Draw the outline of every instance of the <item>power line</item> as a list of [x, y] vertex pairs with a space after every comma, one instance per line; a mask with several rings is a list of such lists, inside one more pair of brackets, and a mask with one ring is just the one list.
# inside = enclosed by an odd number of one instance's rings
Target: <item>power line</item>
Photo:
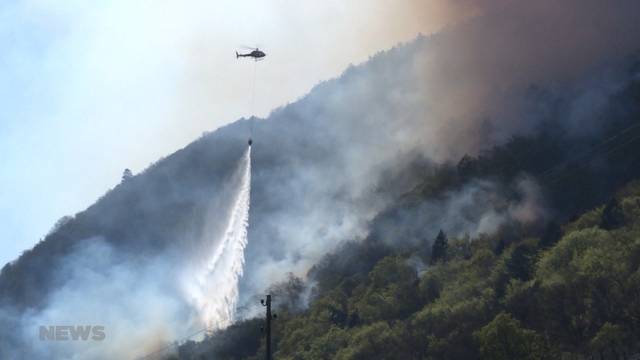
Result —
[[540, 177], [548, 177], [552, 175], [568, 165], [569, 163], [582, 160], [582, 159], [591, 158], [599, 152], [601, 148], [605, 147], [633, 129], [640, 127], [640, 123], [635, 123], [616, 134], [606, 139], [602, 142], [591, 149], [585, 152], [576, 158], [572, 160], [566, 160], [559, 164], [553, 166], [541, 173]]
[[[614, 144], [618, 139], [629, 132], [633, 129], [640, 128], [640, 123], [635, 123], [612, 136], [580, 155], [576, 158], [571, 160], [567, 160], [559, 164], [553, 166], [540, 174], [540, 178], [546, 178], [549, 182], [554, 183], [560, 180], [562, 176], [561, 171], [568, 167], [572, 163], [580, 161], [586, 161], [590, 163], [596, 159], [596, 155], [604, 155], [611, 154], [635, 142], [640, 139], [640, 135], [633, 136], [622, 143]], [[613, 143], [613, 146], [609, 147], [607, 146]]]

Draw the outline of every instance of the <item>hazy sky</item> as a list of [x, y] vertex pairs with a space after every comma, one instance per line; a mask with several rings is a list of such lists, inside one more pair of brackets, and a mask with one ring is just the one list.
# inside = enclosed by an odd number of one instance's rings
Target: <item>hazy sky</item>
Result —
[[420, 32], [428, 34], [468, 15], [455, 8], [462, 0], [428, 0], [327, 0], [319, 1], [265, 0], [171, 1], [167, 0], [109, 1], [4, 0], [0, 5], [0, 264], [12, 260], [43, 237], [59, 217], [81, 211], [119, 182], [123, 169], [128, 167], [137, 173], [154, 161], [186, 145], [202, 133], [251, 114], [251, 90], [255, 63], [235, 60], [234, 51], [241, 45], [259, 45], [269, 56], [258, 64], [254, 113], [265, 117], [272, 108], [297, 100], [320, 81], [337, 76], [351, 63], [360, 63], [376, 52], [413, 38]]

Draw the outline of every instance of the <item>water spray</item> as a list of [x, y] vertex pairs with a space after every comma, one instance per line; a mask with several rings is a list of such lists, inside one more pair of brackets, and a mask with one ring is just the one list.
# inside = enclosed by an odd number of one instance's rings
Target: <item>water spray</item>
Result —
[[249, 218], [251, 183], [251, 145], [245, 152], [240, 165], [241, 172], [240, 183], [237, 193], [233, 199], [231, 211], [228, 222], [219, 242], [210, 255], [206, 264], [195, 279], [195, 284], [191, 288], [190, 294], [194, 301], [200, 317], [200, 321], [210, 330], [226, 328], [234, 321], [239, 292], [238, 283], [243, 274], [244, 258], [244, 250], [247, 244], [247, 231]]

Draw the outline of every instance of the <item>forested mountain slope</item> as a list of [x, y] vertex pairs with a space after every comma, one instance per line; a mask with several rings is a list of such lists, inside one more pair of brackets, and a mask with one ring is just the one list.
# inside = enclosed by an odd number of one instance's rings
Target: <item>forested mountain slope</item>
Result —
[[[424, 228], [402, 231], [392, 244], [374, 233], [363, 242], [348, 243], [316, 265], [309, 274], [310, 285], [294, 277], [271, 288], [278, 315], [274, 321], [275, 357], [282, 359], [531, 359], [590, 358], [613, 359], [627, 358], [640, 350], [637, 334], [640, 318], [638, 298], [640, 286], [640, 182], [635, 180], [610, 193], [608, 201], [561, 222], [551, 213], [545, 226], [532, 226], [516, 221], [505, 222], [497, 232], [471, 237], [467, 234], [452, 236], [442, 231], [436, 236], [407, 241], [403, 236], [420, 233]], [[264, 353], [263, 320], [258, 318], [239, 323], [200, 342], [187, 341], [171, 358], [196, 359], [203, 355], [221, 359], [260, 359]], [[394, 214], [443, 191], [440, 177], [458, 178], [462, 169], [445, 169], [428, 179], [421, 187], [403, 197], [394, 209]], [[474, 161], [478, 165], [491, 164], [499, 158], [500, 148]], [[583, 193], [584, 203], [596, 201], [603, 195], [601, 190], [594, 194]], [[622, 159], [638, 161], [637, 144]], [[307, 286], [312, 288], [310, 302], [305, 306]], [[608, 182], [623, 181], [610, 175]], [[392, 221], [384, 215], [376, 221]]]
[[[188, 288], [224, 229], [235, 184], [233, 176], [253, 130], [250, 222], [237, 319], [251, 319], [261, 311], [256, 298], [273, 286], [278, 305], [288, 304], [277, 324], [278, 357], [297, 358], [368, 358], [367, 352], [395, 349], [398, 357], [472, 358], [491, 350], [491, 334], [505, 327], [536, 347], [585, 354], [594, 349], [610, 354], [631, 349], [632, 341], [613, 346], [609, 339], [632, 333], [636, 322], [630, 300], [636, 271], [633, 190], [612, 203], [615, 191], [638, 177], [640, 146], [640, 32], [636, 31], [640, 3], [630, 0], [610, 4], [594, 0], [541, 1], [511, 5], [372, 56], [367, 62], [347, 68], [340, 77], [321, 83], [300, 99], [275, 110], [265, 119], [242, 119], [206, 135], [114, 187], [89, 208], [63, 220], [33, 248], [0, 272], [0, 358], [12, 359], [75, 356], [80, 359], [122, 358], [159, 348], [202, 327]], [[111, 334], [102, 351], [95, 347], [57, 348], [64, 356], [53, 352], [33, 336], [39, 324], [86, 321], [106, 325]], [[199, 345], [189, 343], [184, 349], [211, 353], [210, 342], [218, 342], [231, 358], [257, 354], [256, 320], [248, 320]], [[544, 303], [513, 307], [521, 299]], [[591, 250], [603, 252], [602, 265]], [[603, 203], [609, 206], [580, 217]], [[623, 282], [607, 285], [610, 275]], [[563, 255], [563, 246], [579, 248]]]

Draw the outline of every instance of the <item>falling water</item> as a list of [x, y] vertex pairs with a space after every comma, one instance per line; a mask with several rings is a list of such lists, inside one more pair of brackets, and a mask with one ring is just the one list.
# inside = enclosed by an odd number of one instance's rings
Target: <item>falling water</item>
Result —
[[241, 161], [240, 168], [242, 172], [238, 191], [234, 198], [228, 222], [221, 239], [213, 250], [206, 265], [196, 277], [196, 283], [191, 295], [198, 309], [201, 322], [209, 329], [213, 330], [227, 327], [233, 322], [238, 298], [238, 282], [243, 273], [244, 257], [244, 250], [247, 243], [247, 231], [249, 216], [251, 181], [251, 147], [248, 147]]

